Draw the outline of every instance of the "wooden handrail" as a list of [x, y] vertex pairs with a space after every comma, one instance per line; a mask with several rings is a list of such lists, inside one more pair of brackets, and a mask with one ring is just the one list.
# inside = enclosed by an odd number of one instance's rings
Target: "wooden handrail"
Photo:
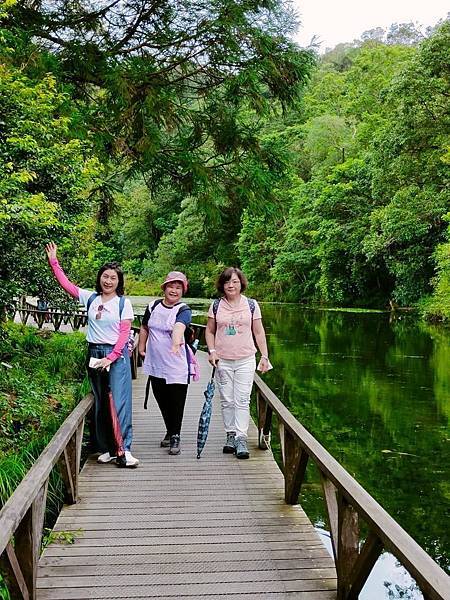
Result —
[[48, 479], [55, 464], [60, 461], [61, 473], [66, 486], [68, 503], [76, 503], [78, 494], [78, 476], [80, 468], [81, 448], [85, 418], [93, 404], [93, 394], [88, 394], [75, 408], [66, 419], [45, 449], [0, 511], [0, 553], [2, 569], [8, 581], [10, 594], [13, 599], [35, 598], [37, 568], [46, 502]]
[[[29, 471], [0, 511], [0, 565], [7, 581], [10, 595], [13, 600], [27, 600], [35, 598], [37, 570], [46, 503], [49, 476], [54, 466], [58, 461], [66, 490], [66, 502], [76, 504], [78, 497], [78, 478], [80, 470], [81, 450], [85, 418], [94, 403], [93, 394], [88, 394], [75, 408], [67, 418]], [[135, 345], [131, 359], [132, 378], [137, 378], [139, 329], [133, 327]]]
[[[18, 313], [23, 324], [26, 325], [30, 316], [32, 315], [39, 329], [43, 327], [44, 323], [49, 322], [53, 324], [55, 331], [59, 331], [60, 327], [62, 323], [67, 324], [69, 321], [73, 330], [77, 330], [81, 327], [87, 325], [87, 315], [85, 310], [75, 311], [62, 311], [51, 308], [43, 310], [39, 310], [35, 308], [25, 308], [19, 307], [14, 309], [12, 315], [12, 319]], [[137, 378], [137, 369], [140, 364], [140, 359], [137, 351], [139, 327], [131, 327], [134, 333], [135, 343], [135, 350], [131, 358], [131, 368], [133, 380]], [[136, 318], [140, 321], [143, 317], [137, 314]], [[33, 306], [28, 303], [29, 306]]]
[[[51, 308], [40, 310], [30, 304], [31, 307], [16, 307], [10, 311], [10, 315], [13, 320], [17, 313], [21, 320], [22, 324], [26, 325], [30, 317], [33, 318], [39, 329], [41, 329], [45, 323], [51, 323], [54, 327], [55, 331], [59, 331], [61, 324], [65, 324], [70, 323], [73, 330], [77, 330], [81, 327], [87, 325], [87, 315], [85, 309], [75, 310], [61, 310], [57, 308]], [[136, 314], [135, 317], [139, 324], [142, 322], [143, 314]]]
[[[284, 405], [281, 401], [260, 377], [256, 373], [254, 382], [258, 392], [269, 405], [279, 420], [298, 442], [305, 453], [315, 463], [325, 480], [331, 482], [335, 488], [357, 512], [364, 520], [371, 530], [382, 542], [382, 547], [390, 551], [404, 566], [416, 580], [426, 597], [441, 600], [450, 598], [450, 579], [439, 566], [417, 543], [382, 507], [336, 460], [301, 424]], [[301, 481], [298, 487], [297, 499], [300, 491]]]
[[[259, 440], [260, 449], [268, 448], [263, 438], [268, 436], [272, 427], [272, 417], [275, 412], [278, 421], [285, 482], [285, 501], [290, 504], [297, 504], [308, 460], [312, 460], [319, 470], [322, 482], [324, 500], [327, 511], [338, 580], [338, 600], [357, 599], [371, 571], [383, 549], [389, 550], [403, 565], [417, 582], [426, 600], [450, 600], [450, 578], [439, 566], [417, 543], [311, 434], [286, 407], [259, 375], [255, 374], [254, 382], [257, 396]], [[369, 529], [369, 535], [362, 546], [360, 542], [358, 519], [363, 518]], [[199, 329], [205, 329], [204, 325], [194, 324]]]

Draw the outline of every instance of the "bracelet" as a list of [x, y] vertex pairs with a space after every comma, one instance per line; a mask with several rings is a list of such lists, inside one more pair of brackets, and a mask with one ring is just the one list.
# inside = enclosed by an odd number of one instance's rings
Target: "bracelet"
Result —
[[216, 351], [213, 347], [212, 349], [208, 349], [208, 354], [210, 354], [214, 352], [216, 352]]
[[268, 360], [268, 356], [262, 355], [261, 354], [261, 359], [265, 359]]

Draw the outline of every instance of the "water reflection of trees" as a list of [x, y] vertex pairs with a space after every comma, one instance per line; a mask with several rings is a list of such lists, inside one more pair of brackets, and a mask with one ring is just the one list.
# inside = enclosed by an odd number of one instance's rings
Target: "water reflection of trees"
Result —
[[[410, 320], [389, 323], [387, 315], [368, 313], [341, 313], [300, 310], [296, 307], [264, 306], [264, 316], [269, 336], [271, 357], [276, 368], [269, 375], [269, 384], [293, 413], [415, 539], [443, 566], [448, 565], [449, 538], [443, 526], [448, 480], [447, 430], [450, 401], [448, 366], [450, 362], [449, 335], [438, 342], [428, 328], [416, 325]], [[316, 474], [310, 469], [303, 504], [313, 519], [323, 519], [324, 513]]]

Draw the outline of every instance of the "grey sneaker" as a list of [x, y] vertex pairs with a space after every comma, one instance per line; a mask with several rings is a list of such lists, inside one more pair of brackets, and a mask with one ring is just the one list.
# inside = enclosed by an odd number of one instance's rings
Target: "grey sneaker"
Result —
[[227, 432], [227, 436], [225, 445], [223, 447], [223, 453], [232, 454], [236, 453], [235, 452], [235, 436], [236, 436], [235, 432]]
[[235, 442], [236, 456], [239, 459], [248, 459], [249, 457], [249, 453], [247, 445], [247, 440], [244, 438], [238, 437], [240, 438], [236, 438]]
[[170, 437], [170, 445], [169, 454], [172, 455], [177, 455], [181, 452], [180, 443], [180, 436], [178, 435], [174, 435]]
[[160, 447], [164, 447], [165, 448], [170, 446], [170, 436], [167, 432], [164, 438], [160, 443]]

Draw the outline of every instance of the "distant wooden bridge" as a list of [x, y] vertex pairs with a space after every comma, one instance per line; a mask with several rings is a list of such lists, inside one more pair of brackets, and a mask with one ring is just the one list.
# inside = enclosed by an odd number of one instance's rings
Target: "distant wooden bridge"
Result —
[[[450, 600], [449, 577], [295, 419], [257, 375], [255, 379], [258, 408], [258, 424], [250, 429], [250, 460], [242, 461], [222, 453], [223, 431], [217, 398], [209, 437], [201, 459], [196, 460], [196, 431], [209, 369], [205, 356], [201, 351], [202, 381], [190, 386], [182, 435], [182, 454], [174, 457], [158, 446], [165, 429], [155, 403], [150, 402], [148, 412], [142, 409], [145, 380], [140, 374], [134, 383], [134, 434], [133, 453], [142, 461], [138, 469], [117, 469], [114, 464], [100, 465], [91, 457], [79, 473], [84, 418], [92, 405], [92, 395], [85, 398], [71, 414], [0, 513], [0, 551], [12, 598], [45, 600], [153, 598], [246, 599], [304, 599], [313, 600], [356, 599], [384, 547], [394, 554], [413, 575], [426, 599]], [[308, 460], [312, 460], [320, 470], [334, 554], [329, 554], [297, 501]], [[62, 540], [49, 545], [39, 559], [39, 552], [48, 478], [54, 464], [59, 463], [67, 487], [67, 501], [54, 528]], [[258, 448], [275, 423], [280, 434], [284, 476], [270, 452]], [[365, 541], [360, 541], [359, 520], [364, 520], [368, 531]], [[71, 535], [73, 543], [63, 543]]]

